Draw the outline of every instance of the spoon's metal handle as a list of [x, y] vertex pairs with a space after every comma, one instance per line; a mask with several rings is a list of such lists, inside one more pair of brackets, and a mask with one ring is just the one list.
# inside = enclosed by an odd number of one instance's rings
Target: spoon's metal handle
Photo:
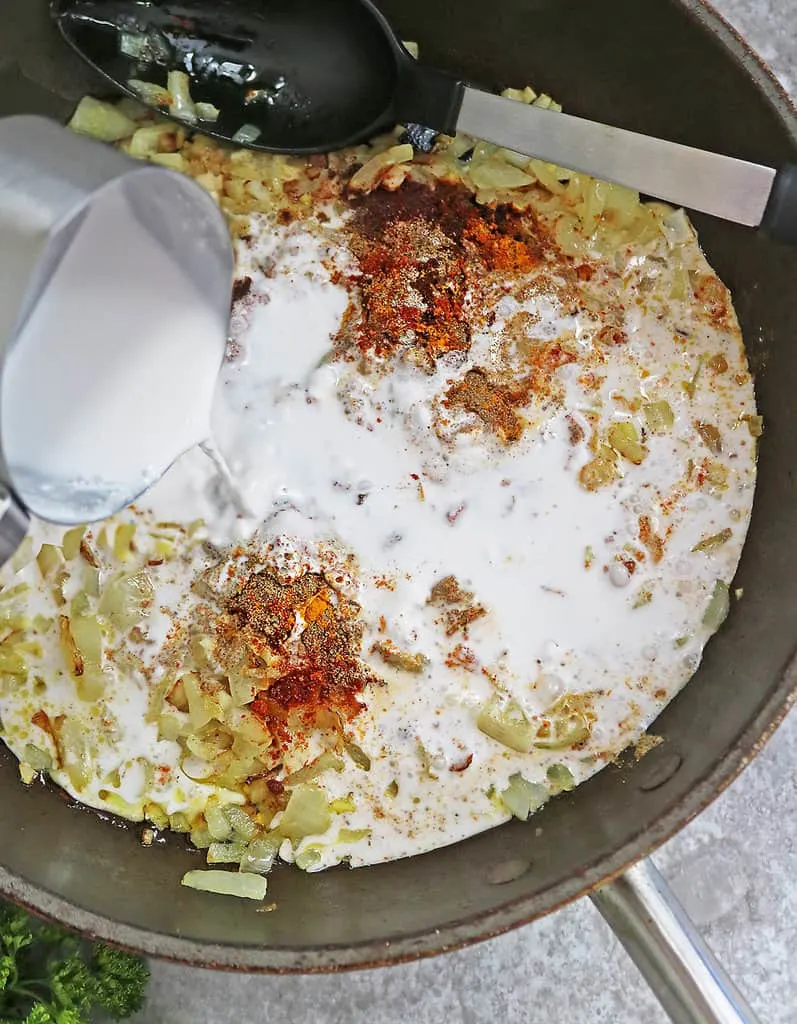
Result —
[[757, 1024], [758, 1019], [695, 928], [681, 904], [650, 860], [643, 860], [613, 881], [592, 892], [593, 903], [607, 921], [646, 980], [674, 1024]]

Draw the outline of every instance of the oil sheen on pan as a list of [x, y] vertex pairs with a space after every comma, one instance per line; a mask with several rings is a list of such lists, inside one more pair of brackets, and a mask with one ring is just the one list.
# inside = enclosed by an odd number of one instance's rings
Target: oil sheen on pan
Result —
[[[697, 669], [704, 646], [724, 620], [751, 511], [760, 420], [731, 296], [707, 264], [686, 214], [629, 192], [468, 138], [440, 138], [430, 153], [415, 152], [399, 130], [355, 149], [304, 161], [225, 148], [124, 102], [114, 109], [92, 107], [89, 125], [131, 153], [193, 175], [228, 213], [238, 258], [231, 338], [215, 398], [212, 444], [229, 477], [198, 447], [182, 458], [140, 504], [98, 526], [66, 532], [36, 523], [30, 544], [3, 573], [0, 705], [3, 734], [28, 784], [43, 772], [83, 803], [144, 823], [146, 842], [161, 828], [183, 832], [231, 875], [266, 873], [277, 856], [310, 871], [345, 862], [355, 866], [418, 854], [536, 811], [549, 798], [582, 782], [630, 746], [656, 743], [645, 730]], [[553, 103], [527, 89], [509, 92], [519, 102]], [[220, 890], [263, 895], [230, 879]]]

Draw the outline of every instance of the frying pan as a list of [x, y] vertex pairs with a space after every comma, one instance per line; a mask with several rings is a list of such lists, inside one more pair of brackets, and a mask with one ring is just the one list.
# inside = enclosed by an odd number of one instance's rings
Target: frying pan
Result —
[[[181, 888], [179, 878], [199, 860], [178, 837], [146, 850], [132, 829], [74, 808], [47, 787], [22, 788], [12, 757], [0, 751], [0, 892], [42, 914], [108, 941], [198, 966], [277, 972], [316, 972], [397, 962], [448, 950], [526, 923], [603, 884], [595, 897], [677, 1021], [740, 1020], [746, 1011], [730, 990], [701, 997], [695, 977], [707, 981], [707, 950], [685, 944], [667, 894], [644, 864], [621, 874], [673, 834], [711, 801], [759, 750], [797, 696], [797, 491], [792, 458], [797, 422], [797, 250], [787, 250], [735, 225], [694, 217], [707, 255], [734, 295], [767, 428], [760, 452], [758, 491], [750, 531], [735, 585], [745, 592], [708, 648], [700, 672], [658, 719], [655, 729], [666, 741], [641, 760], [610, 766], [571, 794], [549, 803], [530, 825], [515, 822], [440, 851], [388, 865], [310, 875], [278, 868], [270, 886], [279, 910], [259, 915], [247, 901], [225, 901]], [[797, 161], [797, 115], [772, 78], [726, 24], [699, 0], [505, 0], [493, 6], [471, 0], [380, 0], [402, 37], [418, 40], [430, 62], [489, 87], [531, 83], [557, 97], [570, 112], [774, 166]], [[64, 118], [82, 93], [105, 89], [63, 46], [47, 19], [46, 0], [4, 0], [0, 56], [0, 116], [24, 111]]]

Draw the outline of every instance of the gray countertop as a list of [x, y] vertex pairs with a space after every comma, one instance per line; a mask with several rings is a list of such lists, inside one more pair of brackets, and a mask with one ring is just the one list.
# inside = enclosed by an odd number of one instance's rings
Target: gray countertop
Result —
[[[135, 1024], [422, 1024], [530, 1024], [565, 1021], [576, 1024], [665, 1024], [666, 1018], [607, 927], [587, 901], [580, 901], [537, 923], [465, 951], [419, 963], [340, 976], [280, 978], [223, 975], [153, 962], [149, 1000]], [[758, 759], [720, 799], [656, 855], [657, 864], [673, 886], [692, 917], [765, 1024], [797, 1024], [797, 960], [793, 953], [797, 916], [797, 711], [793, 712]], [[715, 4], [770, 64], [788, 90], [797, 96], [797, 5], [794, 0], [715, 0]]]

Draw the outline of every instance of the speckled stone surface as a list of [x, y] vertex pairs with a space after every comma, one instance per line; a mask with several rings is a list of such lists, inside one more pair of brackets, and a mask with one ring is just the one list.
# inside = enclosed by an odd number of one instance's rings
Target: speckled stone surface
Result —
[[[465, 951], [415, 964], [333, 977], [266, 978], [223, 975], [154, 963], [148, 1003], [135, 1024], [421, 1024], [664, 1024], [667, 1020], [613, 936], [588, 901], [581, 901], [542, 921]], [[758, 759], [724, 796], [657, 854], [656, 861], [709, 942], [765, 1024], [797, 1024], [797, 714], [793, 712]], [[715, 6], [746, 36], [793, 94], [797, 94], [797, 0], [716, 0]]]

